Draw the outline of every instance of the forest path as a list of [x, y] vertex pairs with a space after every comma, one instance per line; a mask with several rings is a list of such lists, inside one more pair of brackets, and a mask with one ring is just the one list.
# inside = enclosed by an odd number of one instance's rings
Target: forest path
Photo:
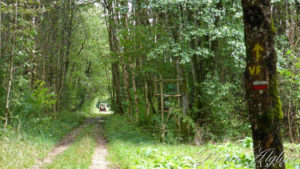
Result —
[[109, 164], [106, 159], [108, 152], [106, 148], [106, 141], [103, 136], [103, 123], [104, 121], [100, 115], [96, 120], [98, 124], [97, 133], [96, 131], [97, 135], [95, 136], [97, 144], [97, 145], [95, 149], [91, 165], [90, 164], [90, 169], [109, 169], [108, 164]]
[[39, 161], [38, 161], [36, 165], [31, 168], [33, 169], [39, 169], [44, 168], [48, 165], [52, 163], [56, 156], [62, 153], [67, 149], [69, 148], [72, 143], [73, 143], [80, 132], [86, 125], [88, 121], [86, 122], [80, 126], [76, 128], [66, 135], [59, 143], [59, 144], [52, 149], [45, 158]]
[[57, 156], [61, 154], [66, 150], [72, 145], [83, 128], [84, 128], [88, 125], [94, 124], [97, 125], [97, 126], [94, 137], [95, 137], [97, 144], [93, 158], [92, 163], [90, 167], [92, 169], [108, 169], [107, 164], [108, 166], [108, 163], [105, 159], [105, 158], [107, 154], [107, 150], [105, 146], [105, 140], [102, 134], [102, 127], [101, 123], [105, 121], [99, 116], [97, 117], [95, 117], [87, 119], [83, 124], [73, 130], [69, 133], [60, 141], [58, 145], [53, 148], [44, 159], [39, 160], [36, 165], [31, 168], [34, 169], [39, 169], [46, 168]]

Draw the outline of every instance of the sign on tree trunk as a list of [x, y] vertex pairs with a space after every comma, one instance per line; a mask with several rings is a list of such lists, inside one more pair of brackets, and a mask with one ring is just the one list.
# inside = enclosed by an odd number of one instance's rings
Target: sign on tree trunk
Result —
[[246, 49], [246, 58], [247, 66], [245, 72], [245, 83], [247, 100], [250, 116], [253, 136], [255, 160], [257, 169], [264, 168], [274, 169], [285, 168], [284, 163], [282, 138], [280, 132], [280, 121], [282, 120], [283, 116], [280, 99], [278, 95], [277, 78], [277, 66], [276, 68], [277, 58], [274, 46], [274, 34], [272, 26], [272, 21], [270, 15], [270, 9], [271, 7], [270, 0], [242, 0], [244, 16], [245, 41]]

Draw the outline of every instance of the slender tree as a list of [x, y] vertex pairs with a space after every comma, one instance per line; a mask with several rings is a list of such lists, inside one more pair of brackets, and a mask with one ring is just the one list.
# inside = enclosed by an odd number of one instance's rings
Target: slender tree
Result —
[[0, 0], [0, 59], [2, 56], [2, 0]]
[[10, 109], [10, 100], [13, 80], [14, 66], [14, 61], [16, 37], [16, 32], [18, 20], [18, 1], [16, 1], [15, 6], [14, 22], [12, 36], [11, 41], [12, 45], [10, 59], [9, 74], [8, 84], [6, 97], [5, 112], [5, 119], [4, 128], [6, 128], [8, 124]]

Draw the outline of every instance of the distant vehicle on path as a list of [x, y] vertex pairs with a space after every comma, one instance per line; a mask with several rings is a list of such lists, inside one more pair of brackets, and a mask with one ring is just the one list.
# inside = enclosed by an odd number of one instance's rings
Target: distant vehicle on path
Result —
[[99, 110], [99, 112], [109, 112], [110, 111], [110, 107], [108, 103], [102, 102], [99, 101], [96, 106]]
[[101, 103], [99, 107], [100, 113], [101, 111], [106, 112], [106, 106], [102, 104]]

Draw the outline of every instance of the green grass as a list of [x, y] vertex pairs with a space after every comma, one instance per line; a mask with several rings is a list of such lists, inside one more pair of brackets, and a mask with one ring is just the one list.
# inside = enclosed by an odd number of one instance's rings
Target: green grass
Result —
[[45, 168], [54, 169], [66, 169], [64, 168], [72, 169], [70, 168], [79, 169], [88, 169], [90, 165], [95, 147], [96, 146], [96, 142], [95, 137], [97, 133], [99, 127], [94, 124], [95, 125], [89, 125], [82, 130], [74, 143], [63, 153], [57, 156], [52, 163], [48, 166]]
[[50, 118], [36, 118], [28, 119], [17, 129], [12, 128], [5, 131], [0, 131], [0, 169], [16, 169], [29, 168], [35, 164], [38, 159], [44, 158], [57, 142], [65, 135], [75, 127], [82, 123], [86, 116], [78, 112], [64, 112], [63, 116], [58, 119], [54, 120]]
[[[179, 169], [199, 168], [230, 169], [254, 168], [254, 163], [252, 149], [252, 142], [251, 138], [245, 138], [244, 140], [236, 142], [230, 142], [215, 144], [210, 143], [202, 146], [197, 146], [181, 144], [175, 145], [162, 144], [150, 134], [128, 123], [124, 117], [120, 116], [112, 116], [105, 121], [105, 133], [109, 142], [108, 147], [109, 155], [109, 159], [116, 167], [127, 169], [127, 168], [134, 169], [158, 168], [162, 169], [166, 168]], [[286, 166], [291, 169], [300, 168], [299, 160], [300, 149], [300, 145], [290, 144], [286, 144], [286, 154], [290, 157], [298, 157], [298, 159], [294, 165], [290, 160]]]

